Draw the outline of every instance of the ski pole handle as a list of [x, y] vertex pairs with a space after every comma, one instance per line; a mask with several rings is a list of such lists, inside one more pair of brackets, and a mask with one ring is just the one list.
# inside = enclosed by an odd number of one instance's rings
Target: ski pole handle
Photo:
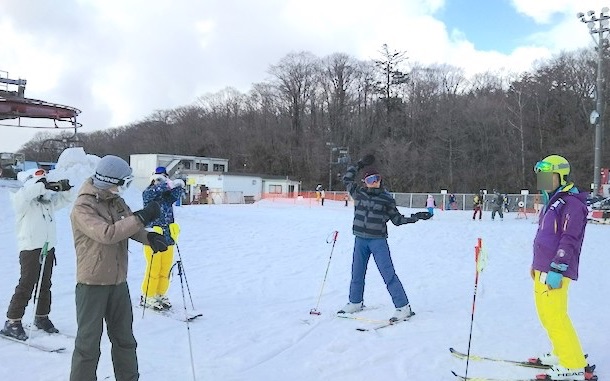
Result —
[[336, 231], [331, 232], [329, 236], [327, 238], [326, 242], [329, 243], [333, 242], [333, 245], [336, 241], [338, 236], [338, 231], [334, 230]]

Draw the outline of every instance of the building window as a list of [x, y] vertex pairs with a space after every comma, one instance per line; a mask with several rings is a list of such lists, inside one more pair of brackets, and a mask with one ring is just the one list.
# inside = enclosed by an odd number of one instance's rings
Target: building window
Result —
[[224, 172], [225, 170], [225, 165], [219, 164], [214, 164], [213, 167], [213, 171], [216, 172]]
[[269, 193], [274, 194], [282, 194], [282, 186], [280, 185], [269, 185]]
[[208, 171], [208, 164], [206, 163], [201, 163], [201, 165], [200, 170], [203, 171]]
[[201, 163], [197, 162], [195, 166], [196, 170], [200, 170], [201, 166]]
[[182, 161], [183, 167], [185, 169], [190, 169], [191, 167], [191, 162], [187, 161]]

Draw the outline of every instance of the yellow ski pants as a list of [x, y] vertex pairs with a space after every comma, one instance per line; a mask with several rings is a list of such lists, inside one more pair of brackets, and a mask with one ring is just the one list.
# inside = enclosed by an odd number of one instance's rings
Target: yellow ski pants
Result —
[[568, 291], [571, 279], [564, 277], [562, 280], [562, 286], [558, 289], [549, 289], [547, 285], [540, 280], [541, 273], [544, 281], [546, 274], [537, 270], [534, 273], [534, 295], [536, 308], [541, 324], [547, 332], [548, 337], [552, 344], [552, 353], [558, 357], [561, 365], [567, 368], [584, 368], [587, 364], [578, 336], [568, 315]]
[[[167, 250], [162, 252], [153, 253], [152, 249], [149, 245], [144, 245], [144, 254], [146, 261], [146, 268], [141, 288], [143, 294], [147, 297], [158, 295], [165, 295], [169, 288], [169, 273], [173, 263], [174, 245], [168, 246]], [[171, 236], [176, 243], [179, 233], [179, 225], [173, 222], [169, 227]], [[162, 228], [154, 225], [153, 230], [160, 234], [164, 234]]]

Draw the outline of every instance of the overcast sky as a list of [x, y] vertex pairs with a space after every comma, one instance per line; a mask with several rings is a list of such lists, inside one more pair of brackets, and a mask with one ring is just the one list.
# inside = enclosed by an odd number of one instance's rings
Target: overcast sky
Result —
[[[232, 87], [247, 93], [252, 84], [269, 79], [268, 68], [290, 52], [309, 51], [320, 58], [333, 53], [345, 53], [362, 60], [378, 58], [381, 45], [386, 43], [391, 50], [406, 51], [410, 61], [424, 64], [447, 63], [464, 68], [467, 73], [504, 68], [517, 71], [528, 70], [535, 60], [548, 58], [561, 51], [593, 46], [587, 27], [576, 19], [576, 12], [595, 10], [597, 14], [605, 4], [600, 0], [380, 0], [374, 2], [360, 0], [0, 0], [0, 35], [3, 39], [0, 51], [0, 69], [11, 78], [27, 79], [26, 97], [73, 106], [83, 110], [78, 120], [85, 126], [78, 131], [85, 132], [128, 124], [142, 119], [155, 111], [191, 104], [200, 96]], [[15, 151], [39, 130], [0, 126], [0, 152]]]

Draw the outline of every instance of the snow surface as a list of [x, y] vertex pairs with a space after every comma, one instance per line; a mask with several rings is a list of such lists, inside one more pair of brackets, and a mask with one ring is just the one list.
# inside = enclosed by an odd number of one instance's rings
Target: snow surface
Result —
[[[336, 318], [334, 313], [347, 302], [353, 243], [351, 231], [353, 207], [327, 200], [324, 205], [275, 200], [246, 205], [199, 205], [175, 207], [176, 219], [181, 224], [179, 247], [194, 305], [204, 317], [187, 324], [134, 307], [134, 329], [137, 343], [141, 381], [193, 380], [190, 347], [197, 380], [231, 381], [236, 380], [287, 381], [338, 380], [452, 380], [451, 370], [464, 374], [465, 362], [452, 357], [447, 348], [467, 349], [474, 290], [474, 246], [480, 236], [488, 253], [488, 264], [479, 278], [471, 353], [523, 359], [549, 350], [549, 343], [535, 313], [530, 275], [531, 247], [536, 228], [533, 219], [516, 219], [516, 213], [506, 213], [503, 221], [490, 221], [490, 213], [484, 213], [484, 221], [472, 221], [470, 211], [438, 211], [432, 220], [396, 227], [389, 223], [389, 242], [396, 270], [405, 287], [416, 315], [408, 322], [374, 332], [358, 332], [357, 327], [374, 327], [372, 323]], [[570, 289], [570, 314], [591, 363], [596, 363], [600, 380], [610, 377], [610, 360], [608, 347], [610, 308], [607, 298], [610, 287], [607, 225], [588, 225], [578, 281]], [[0, 380], [53, 381], [69, 379], [73, 340], [32, 331], [32, 340], [68, 346], [65, 354], [46, 353], [0, 339]], [[67, 207], [57, 213], [58, 228], [57, 263], [53, 276], [53, 299], [51, 319], [63, 333], [76, 334], [74, 294], [75, 280], [75, 256]], [[19, 275], [13, 213], [8, 193], [15, 190], [15, 181], [1, 181], [0, 186], [0, 239], [3, 243], [0, 294], [3, 308], [7, 308]], [[367, 277], [365, 302], [371, 309], [357, 316], [387, 320], [395, 309], [372, 259]], [[98, 158], [77, 150], [65, 152], [51, 178], [69, 177], [72, 184], [80, 184], [91, 173]], [[470, 361], [469, 376], [524, 377], [535, 375], [537, 370]], [[134, 303], [139, 297], [144, 265], [141, 245], [132, 240], [128, 281]], [[114, 379], [108, 339], [104, 333], [97, 379]], [[332, 247], [326, 240], [336, 229], [339, 233], [319, 306], [320, 316], [308, 314], [317, 303]], [[185, 311], [179, 278], [175, 272], [169, 294], [178, 312]], [[130, 189], [124, 196], [134, 211], [142, 206], [140, 190]], [[33, 322], [31, 303], [27, 308], [24, 323]], [[398, 208], [406, 215], [414, 209]]]

